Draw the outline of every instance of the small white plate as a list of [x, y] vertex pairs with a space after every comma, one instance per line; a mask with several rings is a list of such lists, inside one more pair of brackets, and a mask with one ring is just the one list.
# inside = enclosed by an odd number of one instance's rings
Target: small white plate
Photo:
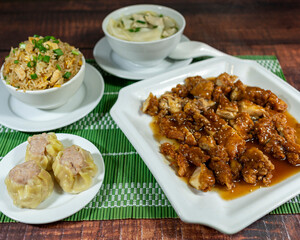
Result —
[[68, 134], [56, 134], [58, 139], [62, 142], [65, 147], [75, 144], [90, 152], [99, 171], [93, 180], [93, 185], [87, 190], [78, 194], [72, 194], [66, 193], [55, 183], [54, 191], [50, 196], [35, 209], [31, 209], [19, 208], [14, 205], [12, 200], [8, 194], [4, 181], [10, 170], [18, 164], [24, 162], [27, 142], [25, 142], [16, 147], [7, 154], [0, 162], [0, 190], [1, 194], [0, 203], [0, 211], [7, 216], [17, 221], [30, 224], [43, 224], [57, 221], [66, 218], [77, 212], [90, 202], [99, 191], [104, 179], [105, 169], [103, 158], [96, 146], [89, 141], [79, 136]]
[[224, 72], [236, 75], [246, 84], [252, 86], [258, 86], [272, 91], [276, 94], [288, 104], [288, 111], [300, 122], [300, 93], [290, 85], [255, 62], [253, 61], [241, 60], [231, 57], [216, 57], [211, 59], [203, 61], [136, 83], [122, 89], [119, 93], [118, 100], [112, 108], [110, 114], [135, 148], [156, 179], [180, 218], [185, 222], [203, 224], [214, 228], [222, 232], [229, 234], [236, 233], [279, 206], [300, 193], [300, 173], [293, 176], [271, 187], [262, 188], [242, 197], [229, 201], [224, 200], [215, 192], [209, 192], [205, 193], [191, 188], [183, 181], [178, 178], [159, 152], [159, 144], [154, 138], [150, 127], [151, 117], [141, 112], [140, 108], [151, 91], [154, 95], [159, 96], [179, 83], [183, 83], [186, 77], [198, 75], [205, 77], [214, 77]]
[[[164, 59], [161, 63], [154, 67], [146, 68], [135, 64], [123, 58], [115, 53], [111, 48], [105, 36], [102, 39], [98, 41], [94, 48], [93, 53], [95, 59], [98, 65], [105, 70], [110, 73], [116, 76], [127, 79], [135, 80], [139, 80], [147, 78], [181, 67], [185, 66], [191, 63], [192, 59], [180, 60], [181, 61], [173, 60], [168, 58]], [[189, 41], [188, 37], [182, 36], [181, 41]]]
[[39, 132], [53, 130], [70, 124], [82, 118], [94, 109], [100, 101], [103, 95], [104, 89], [104, 81], [102, 76], [99, 71], [89, 64], [86, 64], [86, 68], [85, 77], [82, 85], [73, 97], [64, 105], [58, 108], [50, 110], [44, 110], [35, 108], [21, 102], [9, 94], [3, 86], [0, 86], [0, 124], [1, 124], [9, 128], [25, 132]]

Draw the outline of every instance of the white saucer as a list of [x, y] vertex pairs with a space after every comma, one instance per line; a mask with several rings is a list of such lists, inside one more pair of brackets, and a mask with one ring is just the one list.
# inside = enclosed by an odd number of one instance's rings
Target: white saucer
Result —
[[102, 76], [99, 71], [89, 64], [86, 64], [86, 68], [85, 77], [82, 85], [75, 95], [69, 99], [69, 101], [64, 105], [58, 108], [50, 110], [43, 110], [35, 108], [21, 102], [9, 94], [7, 90], [0, 86], [0, 124], [1, 124], [9, 128], [25, 132], [37, 132], [53, 130], [70, 124], [82, 118], [94, 109], [102, 98], [104, 90], [104, 81]]
[[[148, 68], [137, 65], [123, 58], [115, 53], [111, 48], [107, 41], [106, 37], [104, 37], [98, 41], [94, 48], [93, 53], [95, 59], [98, 65], [105, 70], [110, 73], [116, 76], [127, 79], [135, 80], [139, 80], [148, 78], [165, 72], [174, 69], [185, 66], [191, 63], [192, 59], [180, 60], [173, 60], [168, 58], [164, 59], [161, 63], [154, 67], [150, 67]], [[189, 41], [188, 37], [182, 36], [181, 41]]]
[[83, 138], [72, 134], [56, 134], [58, 139], [60, 140], [65, 147], [75, 144], [90, 152], [94, 161], [98, 168], [98, 172], [93, 179], [93, 185], [88, 189], [78, 194], [70, 194], [65, 192], [55, 183], [54, 191], [50, 196], [35, 209], [18, 208], [14, 205], [12, 200], [8, 194], [4, 180], [12, 168], [24, 161], [26, 149], [28, 143], [25, 142], [16, 147], [12, 150], [1, 160], [0, 165], [1, 170], [0, 173], [0, 190], [1, 194], [0, 203], [0, 211], [7, 216], [17, 221], [32, 224], [43, 224], [57, 221], [65, 218], [75, 213], [80, 210], [93, 199], [98, 192], [104, 180], [105, 170], [104, 162], [101, 154], [98, 149], [94, 144]]

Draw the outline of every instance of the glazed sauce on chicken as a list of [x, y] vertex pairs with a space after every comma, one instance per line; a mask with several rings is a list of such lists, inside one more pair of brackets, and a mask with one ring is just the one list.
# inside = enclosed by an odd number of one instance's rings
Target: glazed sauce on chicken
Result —
[[169, 142], [173, 144], [178, 144], [179, 146], [179, 144], [176, 140], [172, 139], [170, 139], [166, 137], [161, 134], [160, 135], [159, 127], [157, 123], [158, 116], [154, 116], [153, 119], [150, 124], [150, 128], [152, 129], [153, 135], [156, 141], [161, 142], [159, 143], [165, 142]]
[[237, 77], [223, 72], [218, 77], [206, 79], [199, 76], [186, 77], [183, 84], [177, 85], [157, 98], [151, 92], [143, 104], [141, 110], [154, 118], [151, 124], [155, 139], [160, 143], [159, 150], [169, 162], [175, 173], [192, 187], [204, 192], [212, 190], [219, 193], [223, 199], [231, 200], [247, 194], [259, 188], [271, 186], [278, 183], [300, 171], [300, 125], [290, 114], [286, 113], [288, 105], [272, 92], [258, 87], [245, 85]]
[[[214, 188], [220, 195], [223, 199], [228, 200], [232, 200], [250, 193], [260, 188], [265, 187], [259, 182], [254, 185], [249, 184], [243, 181], [235, 182], [235, 188], [229, 191], [224, 187], [217, 184]], [[278, 160], [273, 158], [270, 154], [266, 154], [274, 165], [276, 167], [273, 171], [273, 177], [269, 186], [272, 186], [300, 172], [300, 167], [291, 165], [288, 161], [284, 160]], [[287, 112], [283, 114], [287, 116], [288, 125], [292, 127], [296, 130], [297, 142], [299, 145], [300, 141], [300, 125], [294, 117]], [[247, 142], [247, 147], [256, 146], [254, 147], [261, 148], [259, 144], [251, 142]]]
[[[235, 183], [235, 187], [231, 190], [227, 190], [225, 186], [223, 186], [216, 184], [213, 190], [219, 193], [220, 197], [225, 200], [232, 200], [241, 197], [250, 193], [260, 188], [266, 187], [259, 181], [256, 185], [252, 185], [242, 180]], [[284, 160], [278, 160], [274, 158], [269, 154], [266, 154], [274, 165], [275, 169], [273, 171], [273, 177], [269, 186], [274, 185], [300, 172], [300, 167], [295, 166], [291, 165], [288, 161]], [[153, 117], [153, 121], [149, 124], [153, 132], [154, 138], [159, 142], [163, 142], [167, 141], [176, 144], [177, 142], [171, 139], [169, 139], [159, 133], [159, 128], [157, 124], [157, 117]], [[285, 112], [289, 126], [293, 127], [296, 131], [297, 143], [300, 144], [300, 125], [297, 121], [292, 115], [287, 112]], [[254, 147], [261, 148], [259, 144], [250, 141], [246, 143], [246, 148]], [[184, 177], [181, 177], [182, 180], [188, 184], [188, 178]]]

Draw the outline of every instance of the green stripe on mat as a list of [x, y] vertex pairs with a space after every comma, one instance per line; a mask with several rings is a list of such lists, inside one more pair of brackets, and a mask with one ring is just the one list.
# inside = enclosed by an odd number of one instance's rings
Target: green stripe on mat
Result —
[[[104, 71], [93, 60], [86, 61], [96, 67], [101, 73], [105, 80], [105, 91], [102, 100], [95, 109], [86, 116], [71, 125], [56, 130], [55, 133], [68, 133], [77, 135], [85, 138], [92, 142], [102, 153], [106, 168], [106, 175], [102, 186], [99, 192], [89, 204], [80, 211], [64, 220], [69, 221], [92, 220], [104, 220], [134, 218], [176, 218], [177, 215], [155, 179], [133, 147], [111, 117], [109, 111], [117, 99], [119, 90], [123, 87], [134, 83], [134, 81], [118, 78]], [[0, 160], [12, 149], [26, 140], [33, 133], [24, 133], [13, 130], [0, 125], [0, 140], [1, 144], [0, 155]], [[239, 56], [240, 58], [254, 60], [280, 77], [285, 80], [284, 76], [279, 63], [275, 56]], [[293, 214], [300, 213], [300, 195], [271, 212], [273, 214]], [[14, 222], [13, 220], [0, 213], [0, 222]], [[196, 58], [193, 62], [199, 61], [206, 58]]]

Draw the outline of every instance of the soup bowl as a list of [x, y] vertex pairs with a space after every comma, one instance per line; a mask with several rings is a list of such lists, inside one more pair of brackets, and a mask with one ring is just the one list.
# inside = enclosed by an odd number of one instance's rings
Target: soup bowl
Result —
[[[180, 42], [186, 23], [184, 18], [178, 11], [164, 6], [147, 4], [142, 4], [140, 5], [134, 5], [125, 7], [114, 11], [106, 16], [102, 23], [102, 29], [112, 50], [121, 57], [134, 63], [145, 67], [150, 67], [154, 66], [158, 64], [164, 59], [175, 49], [176, 45]], [[107, 29], [110, 19], [118, 19], [123, 16], [141, 12], [145, 12], [146, 11], [150, 11], [167, 16], [173, 19], [177, 23], [178, 31], [174, 34], [168, 37], [157, 40], [144, 42], [130, 41], [120, 39], [110, 34]]]

